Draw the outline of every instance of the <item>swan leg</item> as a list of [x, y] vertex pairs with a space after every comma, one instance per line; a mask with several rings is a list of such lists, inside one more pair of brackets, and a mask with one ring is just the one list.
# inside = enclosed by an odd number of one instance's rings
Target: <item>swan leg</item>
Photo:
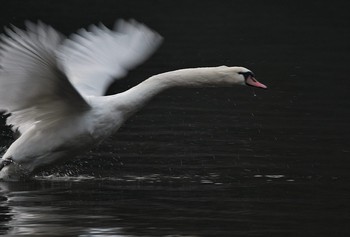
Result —
[[21, 167], [21, 165], [20, 165], [13, 160], [12, 157], [7, 157], [9, 158], [1, 159], [0, 162], [0, 180], [3, 181], [13, 181], [26, 180], [30, 178], [30, 172], [29, 172]]
[[6, 166], [7, 166], [12, 163], [13, 163], [13, 161], [11, 157], [7, 157], [9, 158], [1, 159], [0, 162], [0, 171]]

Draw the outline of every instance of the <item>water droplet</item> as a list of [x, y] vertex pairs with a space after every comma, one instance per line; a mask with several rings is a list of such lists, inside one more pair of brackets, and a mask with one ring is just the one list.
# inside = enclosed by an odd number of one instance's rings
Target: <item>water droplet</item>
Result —
[[201, 180], [201, 183], [204, 184], [213, 184], [214, 182], [210, 180]]

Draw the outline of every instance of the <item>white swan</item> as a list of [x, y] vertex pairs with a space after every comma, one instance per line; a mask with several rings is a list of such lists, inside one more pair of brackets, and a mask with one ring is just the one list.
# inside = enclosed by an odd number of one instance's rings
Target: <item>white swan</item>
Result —
[[260, 88], [266, 88], [266, 86], [258, 82], [251, 71], [242, 67], [214, 67], [183, 69], [164, 73], [153, 76], [127, 91], [115, 95], [103, 96], [106, 89], [115, 79], [125, 76], [128, 70], [136, 66], [148, 58], [156, 49], [163, 39], [155, 32], [143, 25], [134, 21], [127, 22], [119, 20], [114, 30], [109, 30], [103, 25], [91, 27], [88, 31], [83, 29], [69, 39], [64, 40], [63, 36], [51, 27], [39, 22], [38, 24], [26, 23], [27, 28], [25, 31], [17, 28], [5, 29], [7, 35], [2, 35], [0, 62], [0, 109], [8, 113], [7, 124], [12, 126], [12, 130], [20, 132], [20, 137], [10, 146], [0, 161], [0, 179], [17, 179], [31, 174], [42, 167], [71, 156], [98, 143], [112, 134], [134, 113], [153, 97], [165, 89], [178, 86], [193, 87], [244, 85], [248, 85]]

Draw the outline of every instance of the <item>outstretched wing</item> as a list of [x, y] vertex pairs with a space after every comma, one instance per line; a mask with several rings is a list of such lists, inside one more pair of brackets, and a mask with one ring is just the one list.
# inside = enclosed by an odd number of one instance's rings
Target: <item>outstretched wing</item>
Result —
[[147, 59], [156, 49], [162, 41], [162, 37], [142, 24], [132, 20], [128, 22], [123, 20], [120, 20], [116, 22], [114, 31], [110, 30], [103, 25], [97, 26], [93, 25], [88, 30], [82, 29], [65, 41], [59, 51], [59, 56], [65, 71], [69, 79], [75, 88], [84, 96], [97, 96], [104, 95], [108, 87], [114, 79], [124, 77], [131, 68], [135, 67]]
[[23, 133], [32, 126], [39, 123], [46, 126], [68, 115], [87, 110], [89, 106], [86, 102], [71, 84], [65, 74], [62, 72], [57, 63], [56, 51], [62, 40], [62, 36], [52, 28], [42, 23], [34, 24], [28, 22], [26, 31], [14, 27], [6, 30], [7, 35], [1, 35], [0, 54], [0, 110], [5, 110], [12, 115], [7, 119], [7, 123], [13, 125], [13, 130], [18, 130]]

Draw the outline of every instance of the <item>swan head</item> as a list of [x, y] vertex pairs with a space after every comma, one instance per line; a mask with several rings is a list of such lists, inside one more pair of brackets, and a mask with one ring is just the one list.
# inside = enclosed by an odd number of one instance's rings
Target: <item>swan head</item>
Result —
[[267, 86], [259, 82], [255, 77], [254, 73], [250, 70], [246, 68], [242, 67], [231, 67], [223, 66], [221, 67], [225, 73], [228, 77], [229, 78], [227, 79], [236, 84], [245, 85], [258, 88], [267, 89]]

